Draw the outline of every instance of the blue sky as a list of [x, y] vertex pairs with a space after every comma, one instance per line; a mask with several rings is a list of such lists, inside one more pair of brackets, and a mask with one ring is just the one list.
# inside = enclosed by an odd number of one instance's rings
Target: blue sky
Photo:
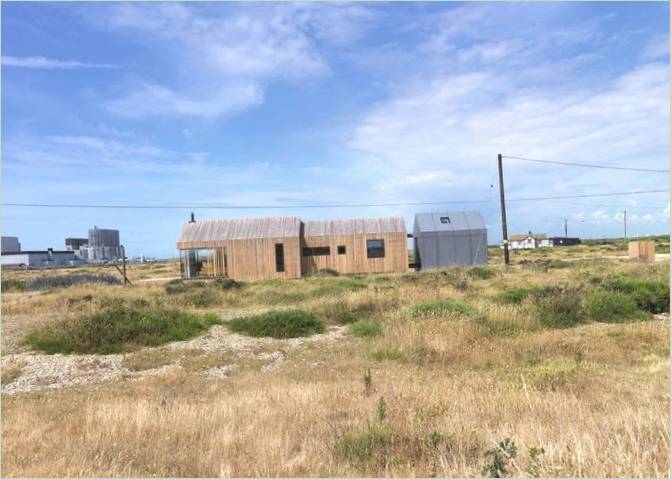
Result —
[[[669, 161], [669, 3], [598, 3], [187, 3], [2, 3], [2, 202], [41, 203], [252, 205], [307, 205], [337, 203], [391, 203], [488, 200], [475, 205], [275, 210], [195, 210], [198, 219], [232, 216], [299, 215], [306, 219], [403, 215], [411, 231], [414, 212], [479, 208], [488, 224], [490, 243], [500, 239], [496, 153], [542, 159], [667, 169]], [[2, 234], [19, 236], [25, 250], [62, 247], [65, 236], [83, 236], [91, 226], [118, 228], [130, 255], [171, 256], [187, 210], [83, 210], [4, 207]], [[586, 237], [622, 235], [622, 210], [627, 207], [630, 235], [668, 232], [668, 193], [637, 196], [509, 203], [509, 233], [533, 231], [563, 234], [563, 218], [569, 218], [569, 233]], [[668, 175], [561, 167], [506, 160], [506, 195], [511, 198], [668, 188]]]

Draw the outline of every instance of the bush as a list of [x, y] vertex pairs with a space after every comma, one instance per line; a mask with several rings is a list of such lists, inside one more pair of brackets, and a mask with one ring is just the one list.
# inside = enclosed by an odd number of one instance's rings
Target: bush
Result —
[[310, 336], [324, 331], [324, 324], [313, 314], [302, 310], [295, 309], [291, 310], [283, 310], [271, 311], [254, 316], [237, 318], [232, 320], [226, 324], [229, 330], [238, 333], [256, 337], [270, 337], [283, 339], [290, 338]]
[[527, 299], [533, 290], [530, 288], [515, 287], [515, 288], [508, 289], [500, 293], [496, 297], [496, 301], [500, 303], [507, 304], [518, 304]]
[[165, 284], [164, 288], [167, 294], [180, 294], [197, 289], [204, 288], [206, 285], [206, 283], [201, 281], [187, 280], [176, 279], [170, 281]]
[[225, 277], [217, 278], [213, 281], [214, 285], [220, 289], [225, 290], [236, 290], [241, 289], [243, 285], [239, 282], [231, 278]]
[[586, 296], [585, 307], [588, 318], [594, 321], [603, 322], [622, 322], [631, 320], [648, 318], [648, 314], [640, 309], [636, 301], [633, 296], [619, 292], [609, 291], [592, 291]]
[[26, 282], [16, 279], [2, 279], [0, 286], [0, 290], [5, 292], [12, 291], [24, 291], [26, 288]]
[[349, 325], [349, 332], [355, 336], [368, 339], [376, 337], [382, 335], [382, 328], [380, 324], [374, 321], [368, 320], [362, 319], [364, 320], [359, 320]]
[[669, 286], [668, 282], [657, 280], [650, 280], [634, 278], [622, 275], [607, 277], [602, 281], [601, 285], [605, 290], [620, 292], [629, 294], [636, 302], [639, 308], [654, 314], [660, 313], [669, 312]]
[[[118, 277], [106, 274], [99, 275], [89, 274], [70, 274], [72, 275], [50, 276], [47, 275], [38, 277], [30, 281], [23, 282], [23, 289], [18, 290], [28, 290], [33, 291], [54, 288], [64, 288], [79, 284], [94, 283], [112, 285], [119, 285], [123, 283]], [[2, 288], [5, 289], [5, 281], [2, 281]], [[10, 281], [17, 281], [15, 280], [7, 280]]]
[[405, 356], [402, 351], [397, 348], [381, 348], [369, 352], [369, 357], [374, 360], [378, 361], [393, 360], [397, 360], [401, 361], [405, 360]]
[[582, 311], [582, 300], [580, 292], [576, 289], [558, 286], [560, 287], [547, 287], [538, 289], [533, 292], [533, 296], [540, 322], [543, 326], [551, 328], [566, 328], [571, 327], [583, 322]]
[[444, 300], [428, 301], [416, 304], [411, 310], [411, 317], [418, 317], [437, 316], [446, 317], [473, 316], [477, 314], [476, 310], [471, 306], [453, 299], [442, 299]]
[[477, 279], [490, 279], [496, 275], [495, 271], [489, 268], [485, 267], [473, 267], [467, 270], [470, 277]]
[[142, 346], [158, 346], [169, 342], [189, 339], [207, 330], [212, 325], [222, 323], [218, 316], [211, 314], [201, 315], [186, 313], [179, 310], [148, 306], [137, 303], [127, 303], [120, 301], [97, 312], [68, 318], [31, 330], [24, 338], [24, 344], [48, 354], [62, 353], [99, 354], [117, 353], [132, 350]]

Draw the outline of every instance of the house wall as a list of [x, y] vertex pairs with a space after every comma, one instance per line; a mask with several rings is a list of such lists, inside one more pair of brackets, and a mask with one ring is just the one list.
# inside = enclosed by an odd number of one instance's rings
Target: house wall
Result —
[[[405, 232], [394, 232], [392, 233], [372, 233], [357, 235], [344, 235], [304, 237], [300, 247], [301, 259], [301, 271], [304, 276], [322, 269], [333, 269], [341, 273], [404, 272], [408, 270], [407, 236]], [[368, 258], [366, 241], [370, 239], [384, 239], [385, 253], [385, 258]], [[303, 247], [318, 247], [325, 246], [330, 247], [330, 254], [326, 256], [302, 256]], [[346, 249], [346, 253], [338, 256], [337, 247], [343, 245]]]
[[[266, 238], [238, 240], [178, 243], [178, 248], [182, 250], [189, 249], [211, 249], [226, 248], [226, 262], [228, 277], [240, 280], [252, 280], [266, 278], [278, 278], [282, 279], [297, 278], [301, 276], [300, 250], [300, 242], [298, 237], [290, 238]], [[275, 243], [282, 243], [284, 247], [284, 272], [276, 272]], [[215, 276], [224, 276], [220, 266], [224, 261], [220, 260], [215, 272]]]

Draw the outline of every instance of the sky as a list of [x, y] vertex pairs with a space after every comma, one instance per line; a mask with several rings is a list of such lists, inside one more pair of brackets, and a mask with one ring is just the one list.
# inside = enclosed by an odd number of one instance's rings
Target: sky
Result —
[[[8, 203], [233, 206], [301, 206], [288, 209], [193, 209], [197, 219], [296, 215], [308, 219], [402, 215], [410, 232], [415, 212], [477, 210], [485, 216], [490, 244], [501, 240], [496, 154], [546, 160], [661, 169], [669, 166], [669, 2], [649, 3], [124, 3], [2, 3], [2, 201]], [[669, 193], [558, 200], [511, 201], [525, 198], [668, 189], [669, 174], [580, 168], [504, 159], [509, 233], [538, 232], [563, 236], [566, 218], [570, 235], [585, 237], [622, 236], [625, 207], [630, 235], [669, 232]], [[84, 237], [92, 226], [118, 229], [129, 256], [175, 257], [177, 237], [191, 210], [26, 208], [3, 206], [1, 234], [19, 236], [23, 249], [64, 248], [64, 237]], [[476, 201], [462, 204], [324, 208], [304, 207], [328, 204], [436, 203]]]

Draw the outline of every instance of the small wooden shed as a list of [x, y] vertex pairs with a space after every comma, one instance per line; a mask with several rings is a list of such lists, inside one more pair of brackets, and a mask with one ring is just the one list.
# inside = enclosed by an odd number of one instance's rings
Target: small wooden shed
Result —
[[308, 221], [304, 223], [302, 239], [302, 275], [308, 275], [321, 269], [333, 269], [342, 273], [404, 272], [408, 270], [407, 235], [404, 219], [400, 217], [388, 217], [384, 218]]
[[628, 244], [628, 255], [630, 259], [636, 259], [655, 262], [655, 254], [656, 244], [654, 240], [644, 240], [642, 241], [630, 241]]

